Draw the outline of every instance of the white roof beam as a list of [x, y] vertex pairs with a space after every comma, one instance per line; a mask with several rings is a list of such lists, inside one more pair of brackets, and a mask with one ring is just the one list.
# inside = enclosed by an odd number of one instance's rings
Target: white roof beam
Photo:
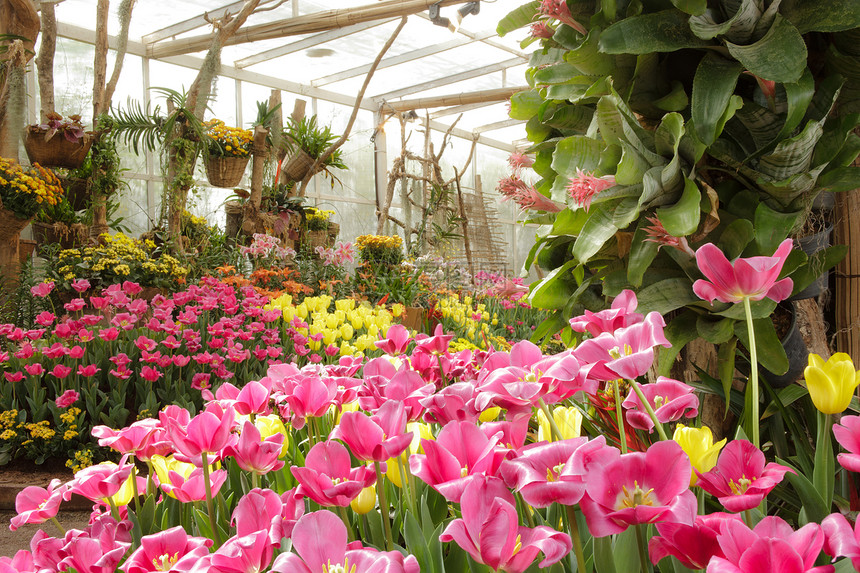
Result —
[[[460, 27], [456, 32], [457, 33], [476, 40], [493, 47], [510, 53], [515, 55], [526, 61], [529, 59], [529, 55], [524, 52], [508, 46], [500, 42], [490, 39], [478, 39], [479, 34]], [[430, 21], [429, 15], [422, 12], [417, 14], [420, 17]]]
[[211, 19], [217, 19], [221, 18], [228, 12], [237, 12], [244, 4], [246, 0], [240, 0], [230, 4], [166, 27], [145, 35], [141, 38], [144, 44], [150, 44], [182, 34], [210, 24], [205, 19], [207, 13]]
[[503, 70], [521, 63], [520, 58], [515, 58], [475, 69], [425, 82], [408, 87], [374, 96], [375, 100], [390, 100], [422, 92], [427, 90], [478, 77]]
[[308, 37], [304, 39], [275, 48], [235, 61], [234, 66], [240, 69], [259, 63], [267, 61], [293, 53], [317, 46], [330, 41], [395, 21], [397, 19], [388, 19], [381, 21], [368, 22], [325, 32]]
[[454, 106], [433, 112], [429, 115], [431, 119], [437, 119], [444, 116], [462, 113], [485, 107], [499, 103], [500, 102], [482, 102], [471, 104]]
[[477, 127], [473, 131], [474, 133], [479, 134], [489, 131], [492, 131], [525, 123], [524, 120], [508, 119]]
[[[418, 49], [395, 56], [384, 58], [376, 69], [381, 69], [409, 62], [469, 44], [477, 41], [495, 36], [495, 31], [486, 31], [481, 33], [475, 38], [460, 38], [439, 44], [433, 45]], [[350, 69], [311, 81], [311, 85], [318, 87], [365, 74], [370, 70], [372, 63]]]

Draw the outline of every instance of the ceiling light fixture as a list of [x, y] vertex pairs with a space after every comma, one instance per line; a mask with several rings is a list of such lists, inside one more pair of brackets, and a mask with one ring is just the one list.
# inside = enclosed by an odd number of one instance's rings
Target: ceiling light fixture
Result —
[[480, 0], [468, 2], [457, 10], [456, 22], [453, 31], [457, 33], [464, 18], [471, 14], [477, 15], [480, 11]]
[[450, 19], [446, 17], [442, 17], [440, 12], [441, 8], [440, 6], [441, 2], [436, 4], [431, 5], [428, 10], [428, 14], [431, 22], [436, 25], [443, 27], [450, 27]]

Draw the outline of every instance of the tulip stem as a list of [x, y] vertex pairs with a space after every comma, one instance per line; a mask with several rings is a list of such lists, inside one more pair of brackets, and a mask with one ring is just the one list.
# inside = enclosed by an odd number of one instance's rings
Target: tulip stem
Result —
[[217, 526], [215, 513], [211, 489], [210, 476], [207, 452], [201, 452], [204, 485], [208, 515], [211, 529], [216, 548], [221, 546], [220, 534]]
[[447, 387], [447, 379], [444, 371], [441, 354], [437, 354], [437, 359], [440, 371], [440, 378], [442, 383], [441, 387]]
[[251, 488], [256, 490], [259, 486], [259, 482], [260, 476], [255, 472], [251, 472]]
[[756, 448], [760, 448], [759, 425], [759, 397], [758, 374], [757, 353], [755, 339], [754, 327], [751, 308], [750, 298], [746, 295], [743, 300], [749, 339], [750, 365], [751, 370], [749, 381], [751, 385], [752, 399], [752, 418], [751, 422], [752, 430], [752, 442]]
[[647, 550], [645, 548], [644, 537], [642, 529], [644, 524], [638, 524], [634, 526], [636, 534], [637, 547], [639, 554], [642, 573], [649, 573], [649, 566], [647, 554]]
[[560, 441], [562, 438], [562, 433], [559, 428], [543, 398], [539, 398], [538, 403], [539, 407], [546, 417], [550, 427], [551, 441]]
[[393, 540], [390, 521], [389, 508], [385, 491], [385, 485], [383, 479], [383, 474], [378, 461], [374, 461], [374, 467], [376, 472], [377, 488], [377, 492], [379, 499], [381, 517], [386, 538], [386, 547], [388, 551], [393, 551]]
[[416, 509], [416, 501], [413, 497], [409, 482], [410, 480], [407, 478], [407, 474], [404, 463], [401, 456], [397, 456], [397, 461], [398, 469], [401, 481], [401, 489], [406, 500], [409, 508], [414, 516], [418, 516]]
[[129, 460], [132, 467], [131, 474], [131, 481], [136, 513], [140, 513], [140, 507], [139, 494], [137, 486], [137, 469], [135, 463], [135, 459], [133, 455], [129, 455]]
[[624, 426], [623, 414], [621, 402], [619, 384], [621, 380], [615, 380], [613, 383], [614, 391], [616, 414], [617, 421], [619, 432], [620, 447], [622, 455], [627, 453], [627, 447], [626, 432]]
[[649, 416], [654, 424], [659, 436], [662, 441], [668, 440], [665, 430], [662, 424], [658, 419], [655, 412], [650, 403], [642, 391], [638, 383], [634, 380], [630, 380], [633, 389], [639, 398]]
[[355, 540], [355, 537], [345, 506], [339, 506], [340, 516], [346, 528], [347, 533], [348, 537], [348, 541], [351, 542]]
[[60, 531], [63, 536], [65, 536], [66, 531], [65, 529], [60, 523], [55, 516], [50, 518], [51, 520], [56, 526]]
[[577, 518], [576, 506], [566, 506], [569, 524], [570, 533], [577, 562], [577, 569], [578, 573], [587, 573], [582, 543], [580, 535]]

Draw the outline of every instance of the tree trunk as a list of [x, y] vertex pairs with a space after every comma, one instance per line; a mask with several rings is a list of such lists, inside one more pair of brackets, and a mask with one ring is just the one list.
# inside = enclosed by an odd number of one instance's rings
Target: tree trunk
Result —
[[269, 153], [268, 146], [266, 142], [268, 132], [263, 126], [255, 126], [252, 150], [253, 157], [252, 166], [250, 201], [254, 204], [255, 208], [259, 209], [261, 204], [264, 169], [265, 163]]
[[41, 24], [33, 3], [29, 0], [0, 0], [0, 34], [18, 35], [26, 40], [12, 43], [6, 53], [0, 56], [0, 61], [9, 62], [5, 74], [0, 74], [0, 156], [18, 159], [18, 139], [20, 130], [23, 126], [23, 117], [13, 112], [18, 108], [16, 99], [21, 96], [19, 85], [22, 71], [31, 57]]
[[100, 112], [100, 107], [104, 97], [107, 69], [108, 37], [109, 0], [98, 0], [97, 5], [96, 26], [95, 30], [96, 36], [94, 63], [93, 68], [94, 72], [93, 105], [93, 124]]
[[36, 62], [38, 70], [38, 80], [40, 96], [40, 117], [42, 122], [46, 121], [47, 113], [55, 111], [54, 76], [53, 74], [56, 43], [57, 27], [55, 11], [55, 4], [51, 2], [41, 3], [41, 28], [42, 38]]
[[18, 218], [12, 211], [0, 208], [0, 279], [0, 288], [2, 292], [0, 296], [0, 301], [5, 302], [10, 294], [17, 288], [20, 270], [19, 251], [19, 243], [20, 233], [31, 221]]

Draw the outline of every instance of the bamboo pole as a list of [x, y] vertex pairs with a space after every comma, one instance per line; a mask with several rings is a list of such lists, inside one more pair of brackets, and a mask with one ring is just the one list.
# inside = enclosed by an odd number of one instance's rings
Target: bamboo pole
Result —
[[[343, 9], [328, 10], [291, 18], [250, 26], [235, 34], [223, 44], [233, 45], [297, 35], [316, 33], [376, 20], [408, 15], [423, 11], [435, 4], [446, 6], [465, 3], [469, 0], [385, 0], [373, 4]], [[206, 49], [211, 43], [213, 35], [207, 34], [156, 44], [147, 48], [148, 57], [161, 59], [166, 57], [197, 52]]]
[[474, 92], [413, 99], [396, 102], [386, 102], [387, 109], [397, 112], [403, 112], [411, 110], [424, 109], [483, 103], [508, 100], [516, 93], [530, 89], [528, 86], [517, 86], [478, 91]]
[[860, 364], [860, 189], [836, 194], [836, 243], [848, 245], [849, 249], [846, 257], [837, 268], [835, 275], [835, 313], [837, 350], [850, 355], [855, 364]]

